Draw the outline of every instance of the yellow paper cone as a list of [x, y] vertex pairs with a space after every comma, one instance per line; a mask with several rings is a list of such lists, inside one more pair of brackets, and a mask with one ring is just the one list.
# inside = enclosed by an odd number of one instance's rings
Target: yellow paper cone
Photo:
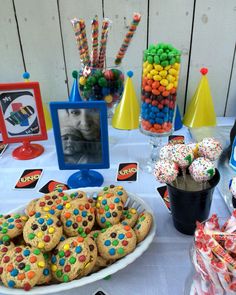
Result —
[[49, 112], [48, 107], [46, 103], [43, 103], [44, 119], [45, 117], [46, 129], [48, 130], [52, 129], [52, 122], [51, 117]]
[[139, 127], [139, 123], [140, 105], [137, 98], [132, 79], [130, 78], [133, 76], [133, 72], [129, 71], [128, 73], [127, 71], [128, 78], [126, 79], [125, 86], [122, 98], [116, 109], [112, 119], [112, 125], [113, 127], [118, 129], [129, 130], [136, 129]]
[[216, 126], [216, 116], [214, 108], [213, 100], [211, 94], [209, 83], [206, 75], [208, 71], [206, 68], [202, 68], [200, 72], [202, 73], [202, 77], [199, 84], [197, 89], [189, 104], [187, 108], [187, 110], [184, 116], [183, 123], [184, 125], [192, 128], [196, 128], [206, 126]]

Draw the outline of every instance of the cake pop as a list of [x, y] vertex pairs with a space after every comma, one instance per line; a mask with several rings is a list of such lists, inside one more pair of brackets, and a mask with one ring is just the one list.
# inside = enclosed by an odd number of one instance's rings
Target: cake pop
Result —
[[154, 170], [154, 175], [159, 182], [164, 183], [170, 183], [174, 181], [177, 177], [178, 173], [178, 168], [177, 164], [171, 161], [164, 159], [166, 160], [160, 160], [156, 162]]
[[199, 156], [207, 158], [212, 161], [214, 161], [219, 158], [219, 157], [222, 152], [222, 148], [221, 143], [217, 140], [213, 138], [205, 138], [199, 143], [198, 148], [198, 150]]
[[177, 144], [173, 146], [173, 150], [172, 159], [181, 169], [184, 169], [188, 167], [192, 162], [194, 158], [194, 155], [192, 150], [189, 146], [182, 144]]
[[211, 179], [215, 174], [215, 169], [214, 165], [209, 159], [201, 157], [195, 159], [190, 166], [189, 169], [190, 174], [195, 181], [198, 182], [205, 182]]
[[160, 151], [159, 155], [160, 159], [167, 159], [171, 160], [173, 151], [173, 145], [168, 144], [168, 145], [163, 146], [160, 150]]

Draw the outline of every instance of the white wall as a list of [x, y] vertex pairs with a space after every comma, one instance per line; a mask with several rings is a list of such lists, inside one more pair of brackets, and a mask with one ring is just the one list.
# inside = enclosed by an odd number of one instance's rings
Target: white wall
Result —
[[134, 70], [134, 81], [138, 97], [140, 92], [142, 53], [149, 43], [168, 42], [183, 51], [180, 84], [178, 94], [178, 102], [182, 114], [186, 108], [187, 103], [194, 93], [200, 79], [200, 67], [208, 67], [209, 71], [208, 76], [215, 107], [218, 116], [236, 116], [236, 63], [235, 59], [236, 21], [236, 0], [230, 0], [225, 1], [213, 0], [92, 0], [0, 0], [0, 83], [22, 81], [22, 74], [26, 69], [31, 75], [31, 80], [40, 82], [42, 96], [44, 101], [67, 100], [72, 81], [71, 76], [72, 71], [80, 68], [80, 61], [70, 20], [75, 17], [84, 18], [87, 26], [87, 35], [89, 36], [91, 20], [96, 13], [101, 21], [103, 16], [112, 19], [112, 28], [108, 38], [107, 57], [114, 59], [129, 25], [133, 12], [140, 12], [142, 16], [141, 22], [124, 59], [122, 65], [124, 71]]

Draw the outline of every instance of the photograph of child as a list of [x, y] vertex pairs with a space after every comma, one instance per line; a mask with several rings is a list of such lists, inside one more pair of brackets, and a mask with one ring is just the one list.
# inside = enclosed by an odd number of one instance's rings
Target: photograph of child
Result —
[[61, 137], [65, 163], [74, 164], [78, 164], [97, 163], [101, 162], [102, 158], [102, 150], [100, 130], [100, 115], [99, 110], [95, 109], [86, 109], [63, 109], [58, 111], [60, 125]]

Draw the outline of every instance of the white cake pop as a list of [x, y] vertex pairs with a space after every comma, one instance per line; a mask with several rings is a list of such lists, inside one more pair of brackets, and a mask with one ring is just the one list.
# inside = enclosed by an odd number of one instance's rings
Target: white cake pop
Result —
[[205, 182], [211, 179], [215, 174], [215, 169], [214, 165], [209, 159], [201, 157], [195, 159], [190, 166], [189, 169], [190, 174], [195, 181], [198, 182]]
[[171, 161], [167, 160], [160, 160], [156, 162], [154, 170], [154, 175], [159, 182], [164, 183], [169, 183], [173, 182], [176, 178], [178, 174], [178, 168], [177, 164]]
[[188, 145], [182, 144], [177, 144], [173, 146], [173, 151], [171, 160], [172, 160], [177, 163], [178, 166], [183, 169], [187, 168], [192, 162], [194, 158], [194, 155], [192, 150]]
[[163, 146], [160, 150], [160, 151], [159, 155], [160, 159], [166, 159], [171, 160], [172, 155], [173, 151], [173, 145], [168, 144], [168, 145]]
[[198, 145], [198, 150], [199, 156], [207, 158], [211, 160], [212, 161], [214, 161], [219, 158], [219, 157], [222, 152], [222, 148], [221, 143], [217, 140], [213, 138], [204, 138]]

